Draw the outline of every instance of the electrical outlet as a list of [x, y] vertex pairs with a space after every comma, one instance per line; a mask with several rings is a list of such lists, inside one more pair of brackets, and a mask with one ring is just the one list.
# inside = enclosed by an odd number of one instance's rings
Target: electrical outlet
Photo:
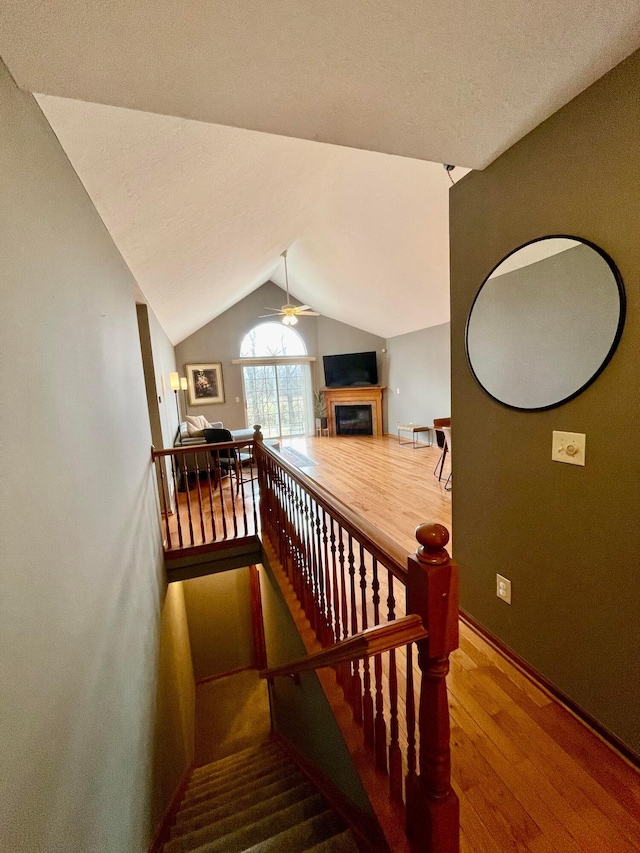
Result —
[[235, 402], [238, 403], [240, 402], [240, 397], [237, 396], [235, 399]]
[[511, 581], [497, 573], [496, 577], [497, 581], [497, 586], [496, 591], [497, 597], [504, 601], [504, 602], [511, 605]]

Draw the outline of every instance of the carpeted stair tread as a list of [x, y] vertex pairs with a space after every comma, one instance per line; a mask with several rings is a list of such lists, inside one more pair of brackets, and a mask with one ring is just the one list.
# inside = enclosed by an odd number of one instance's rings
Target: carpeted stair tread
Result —
[[245, 809], [238, 808], [235, 813], [221, 820], [213, 820], [207, 825], [174, 838], [165, 846], [165, 853], [183, 853], [203, 844], [216, 839], [252, 824], [316, 795], [314, 788], [310, 783], [306, 782], [297, 787], [268, 799], [261, 799]]
[[218, 780], [214, 783], [208, 784], [185, 792], [184, 805], [189, 806], [217, 795], [221, 795], [232, 789], [249, 784], [259, 779], [268, 777], [278, 773], [284, 773], [296, 767], [285, 755], [272, 762], [257, 765], [238, 775], [233, 774], [223, 779]]
[[192, 801], [185, 802], [181, 809], [190, 817], [202, 813], [203, 807], [207, 810], [216, 806], [225, 804], [236, 797], [243, 796], [255, 790], [259, 790], [283, 778], [288, 777], [299, 771], [294, 767], [287, 767], [283, 769], [277, 769], [265, 776], [261, 776], [251, 779], [236, 787], [232, 785], [222, 790], [211, 791], [207, 795]]
[[188, 807], [183, 806], [178, 814], [176, 826], [187, 822], [219, 809], [225, 810], [240, 800], [255, 799], [262, 792], [267, 792], [271, 795], [277, 793], [278, 788], [283, 791], [304, 781], [303, 775], [298, 769], [294, 768], [284, 774], [278, 771], [265, 777], [260, 777], [241, 787], [231, 789], [222, 794], [212, 794], [210, 798]]
[[208, 842], [203, 845], [191, 848], [190, 853], [241, 853], [285, 830], [291, 828], [295, 829], [300, 825], [305, 824], [310, 818], [323, 813], [326, 807], [320, 794], [316, 794], [308, 798], [262, 819], [250, 825], [223, 836], [212, 842]]
[[[318, 846], [318, 844], [330, 838], [343, 831], [344, 825], [340, 817], [332, 810], [327, 810], [305, 821], [287, 829], [247, 849], [242, 853], [303, 853]], [[211, 853], [207, 849], [196, 853]], [[223, 853], [221, 849], [214, 853]]]
[[270, 742], [259, 748], [255, 748], [241, 753], [242, 758], [235, 761], [229, 761], [233, 756], [228, 757], [201, 767], [192, 775], [191, 785], [201, 784], [208, 779], [219, 778], [239, 772], [257, 762], [266, 761], [269, 757], [282, 755], [282, 751], [277, 744]]
[[305, 853], [360, 853], [350, 829], [343, 832], [333, 836], [325, 840], [313, 847], [306, 850]]
[[263, 798], [267, 800], [299, 786], [307, 780], [299, 770], [295, 770], [289, 775], [280, 777], [270, 785], [255, 785], [243, 795], [236, 791], [230, 791], [224, 803], [214, 800], [209, 803], [203, 803], [199, 813], [190, 815], [180, 812], [177, 817], [177, 821], [171, 832], [171, 839], [185, 833], [225, 818], [247, 808]]
[[250, 772], [254, 767], [267, 765], [274, 762], [281, 760], [286, 757], [281, 749], [270, 749], [257, 753], [237, 764], [227, 768], [216, 768], [215, 765], [209, 765], [213, 768], [211, 771], [196, 778], [192, 778], [190, 782], [190, 787], [193, 788], [218, 781], [227, 778], [233, 778]]
[[272, 751], [277, 752], [281, 751], [278, 745], [274, 741], [270, 741], [263, 744], [249, 747], [239, 752], [224, 757], [206, 765], [203, 765], [195, 769], [192, 777], [194, 780], [215, 770], [224, 770], [229, 771], [231, 767], [238, 766], [258, 755], [262, 755]]

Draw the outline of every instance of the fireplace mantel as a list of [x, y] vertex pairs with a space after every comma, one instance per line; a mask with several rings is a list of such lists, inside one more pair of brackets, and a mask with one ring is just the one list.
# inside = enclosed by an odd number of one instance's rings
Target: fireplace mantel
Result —
[[383, 436], [382, 411], [382, 392], [386, 386], [355, 386], [357, 387], [327, 388], [322, 389], [329, 420], [329, 429], [331, 437], [336, 435], [335, 405], [370, 405], [372, 408], [373, 436]]

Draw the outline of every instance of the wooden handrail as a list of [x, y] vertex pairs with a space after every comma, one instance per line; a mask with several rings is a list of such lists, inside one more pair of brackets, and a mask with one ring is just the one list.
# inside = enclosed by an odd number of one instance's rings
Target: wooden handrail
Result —
[[232, 448], [239, 449], [253, 444], [253, 438], [249, 439], [242, 439], [229, 442], [217, 442], [196, 444], [183, 446], [179, 445], [169, 448], [157, 450], [152, 448], [152, 459], [168, 456], [178, 456], [193, 453], [205, 452], [211, 450], [223, 450]]
[[259, 675], [263, 678], [272, 678], [276, 676], [289, 676], [323, 667], [332, 667], [345, 662], [373, 656], [419, 640], [428, 639], [428, 634], [419, 615], [411, 615], [368, 629], [323, 650], [275, 668], [260, 670]]
[[322, 507], [339, 524], [362, 544], [366, 550], [396, 577], [403, 585], [407, 584], [406, 552], [387, 536], [352, 510], [348, 506], [317, 482], [292, 465], [279, 453], [258, 439], [256, 446], [261, 452], [270, 457]]

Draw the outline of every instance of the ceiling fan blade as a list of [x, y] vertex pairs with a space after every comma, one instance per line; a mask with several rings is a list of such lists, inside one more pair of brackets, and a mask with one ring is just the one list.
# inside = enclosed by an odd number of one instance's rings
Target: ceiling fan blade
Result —
[[271, 318], [275, 317], [280, 316], [281, 312], [277, 312], [272, 314], [264, 315], [259, 315], [259, 319], [266, 318]]
[[319, 312], [311, 311], [300, 311], [295, 313], [299, 316], [321, 316]]
[[310, 310], [312, 306], [308, 305], [299, 305], [301, 306], [296, 306], [296, 310], [299, 311], [303, 311]]
[[280, 313], [282, 312], [282, 308], [275, 308], [267, 306], [265, 306], [264, 310], [268, 310]]

